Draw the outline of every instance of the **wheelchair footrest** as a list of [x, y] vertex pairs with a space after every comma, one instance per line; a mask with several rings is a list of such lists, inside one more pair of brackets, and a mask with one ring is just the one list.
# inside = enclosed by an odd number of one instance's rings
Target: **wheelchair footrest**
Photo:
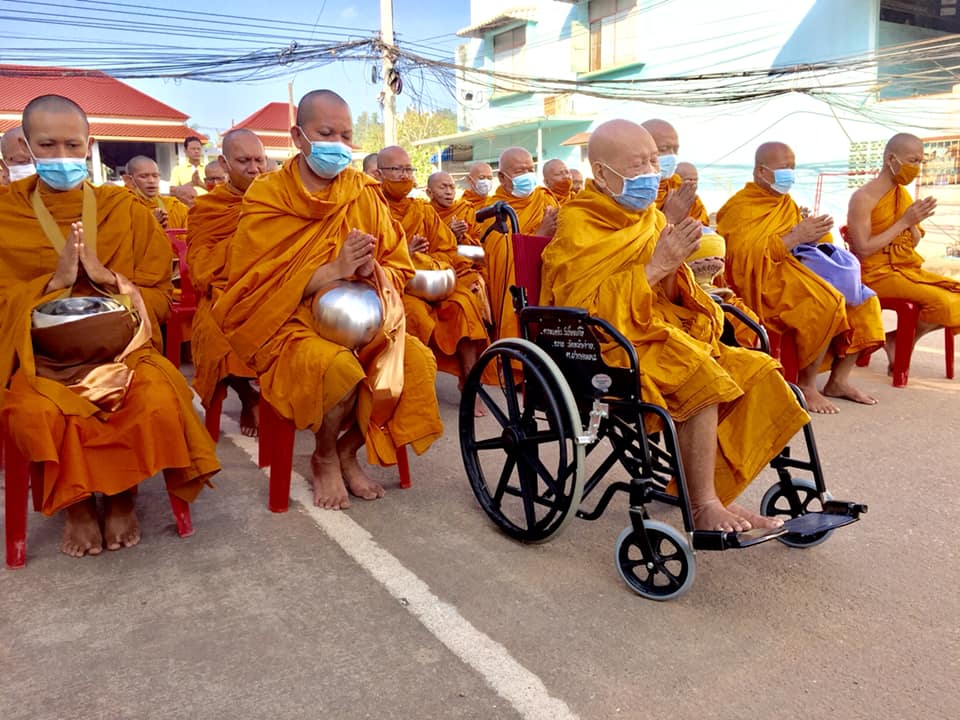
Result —
[[822, 512], [811, 512], [785, 521], [782, 527], [773, 529], [759, 528], [743, 532], [704, 531], [698, 530], [693, 533], [693, 549], [715, 551], [748, 547], [786, 536], [797, 538], [811, 538], [858, 521], [859, 515], [867, 510], [865, 505], [828, 500]]
[[858, 516], [844, 513], [818, 512], [813, 512], [785, 521], [783, 528], [791, 535], [804, 536], [809, 537], [850, 524], [859, 520]]
[[695, 549], [717, 551], [722, 550], [743, 548], [773, 540], [786, 534], [788, 530], [784, 527], [771, 529], [761, 528], [740, 532], [704, 531], [698, 530], [693, 532], [693, 544]]

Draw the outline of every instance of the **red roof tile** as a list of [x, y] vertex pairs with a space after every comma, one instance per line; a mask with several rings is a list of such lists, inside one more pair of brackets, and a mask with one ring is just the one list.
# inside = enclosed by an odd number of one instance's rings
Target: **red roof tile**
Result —
[[[90, 135], [98, 140], [181, 141], [192, 135], [196, 135], [206, 142], [206, 137], [186, 125], [133, 124], [119, 123], [107, 123], [90, 121]], [[20, 120], [0, 120], [0, 135], [20, 124]]]
[[279, 133], [288, 133], [291, 125], [289, 104], [285, 102], [273, 102], [267, 104], [243, 120], [235, 124], [233, 128], [244, 128], [256, 131]]
[[77, 102], [88, 115], [95, 116], [163, 119], [185, 121], [189, 116], [179, 111], [100, 71], [81, 69], [0, 64], [0, 112], [21, 112], [28, 102], [38, 96], [46, 94], [59, 94]]

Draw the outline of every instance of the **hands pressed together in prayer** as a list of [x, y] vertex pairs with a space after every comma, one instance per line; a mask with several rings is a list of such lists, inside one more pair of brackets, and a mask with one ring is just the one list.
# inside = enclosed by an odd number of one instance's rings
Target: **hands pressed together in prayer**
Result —
[[356, 275], [363, 277], [368, 277], [373, 273], [375, 260], [374, 255], [376, 247], [376, 239], [371, 235], [354, 228], [348, 234], [335, 263], [337, 264], [341, 279]]
[[552, 206], [546, 208], [544, 212], [543, 218], [535, 234], [544, 237], [553, 237], [556, 231], [557, 223], [558, 209]]
[[167, 230], [168, 222], [168, 215], [165, 210], [158, 208], [154, 210], [154, 214], [156, 218], [163, 228]]
[[678, 189], [668, 191], [663, 207], [663, 212], [667, 219], [668, 223], [676, 224], [681, 222], [684, 218], [688, 217], [696, 196], [696, 185], [691, 181], [684, 181]]
[[646, 267], [646, 274], [651, 287], [666, 278], [671, 278], [669, 290], [672, 294], [673, 283], [676, 271], [685, 261], [687, 257], [699, 248], [702, 234], [702, 226], [700, 222], [687, 216], [680, 222], [676, 224], [667, 224], [661, 233], [650, 261]]
[[450, 221], [449, 226], [455, 235], [457, 240], [461, 241], [467, 230], [468, 226], [466, 222], [459, 218], [455, 218]]
[[79, 221], [71, 224], [71, 230], [52, 277], [45, 288], [46, 293], [72, 287], [81, 275], [85, 275], [93, 284], [116, 288], [117, 276], [103, 265], [92, 250], [84, 243], [83, 228], [83, 223]]
[[808, 216], [795, 226], [782, 240], [787, 250], [791, 250], [801, 244], [815, 244], [833, 227], [834, 221], [829, 215]]
[[429, 241], [423, 236], [415, 233], [408, 242], [409, 251], [411, 255], [417, 252], [425, 253], [429, 251]]

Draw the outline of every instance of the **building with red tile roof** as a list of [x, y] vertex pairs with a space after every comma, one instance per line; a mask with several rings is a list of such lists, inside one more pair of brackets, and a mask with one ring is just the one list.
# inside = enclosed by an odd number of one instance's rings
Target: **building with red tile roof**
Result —
[[133, 156], [142, 154], [156, 159], [163, 177], [167, 177], [183, 151], [183, 139], [196, 134], [205, 142], [206, 138], [185, 124], [189, 116], [100, 71], [85, 69], [0, 64], [0, 135], [21, 123], [22, 110], [31, 99], [46, 94], [57, 94], [75, 101], [88, 115], [91, 135], [95, 140], [92, 152], [93, 180], [100, 183], [104, 178], [104, 167], [108, 173], [120, 168]]
[[290, 128], [295, 122], [295, 108], [286, 102], [272, 102], [265, 105], [248, 117], [233, 125], [232, 130], [241, 128], [251, 130], [259, 137], [265, 148], [267, 156], [279, 160], [284, 160], [296, 152], [290, 136]]

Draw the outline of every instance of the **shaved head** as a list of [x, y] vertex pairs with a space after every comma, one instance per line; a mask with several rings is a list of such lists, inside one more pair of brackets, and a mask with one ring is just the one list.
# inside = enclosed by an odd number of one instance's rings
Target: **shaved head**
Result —
[[593, 131], [588, 142], [587, 150], [595, 184], [604, 194], [615, 195], [623, 191], [624, 179], [643, 174], [650, 174], [658, 171], [657, 159], [658, 151], [652, 136], [644, 127], [628, 120], [616, 119], [601, 124]]
[[792, 156], [793, 153], [789, 146], [784, 143], [778, 142], [768, 142], [760, 145], [755, 154], [755, 166], [766, 165], [778, 162], [788, 154]]
[[642, 127], [651, 135], [658, 148], [659, 154], [676, 154], [679, 149], [679, 143], [677, 131], [669, 122], [661, 119], [651, 119], [642, 123]]
[[577, 193], [583, 189], [584, 180], [582, 174], [579, 170], [575, 169], [570, 169], [570, 171], [572, 182], [572, 192]]
[[568, 194], [572, 185], [572, 178], [569, 170], [564, 162], [558, 159], [552, 159], [543, 164], [543, 173], [544, 185], [552, 191], [564, 196]]
[[24, 134], [29, 143], [35, 120], [40, 113], [44, 113], [52, 115], [65, 115], [78, 117], [82, 122], [85, 134], [89, 137], [89, 124], [85, 113], [77, 103], [65, 97], [58, 95], [44, 95], [33, 99], [26, 106], [22, 115], [22, 126]]
[[363, 158], [362, 167], [363, 172], [372, 175], [373, 171], [378, 168], [378, 153], [370, 153]]
[[410, 157], [406, 150], [399, 146], [389, 146], [379, 151], [377, 155], [378, 170], [384, 167], [401, 167], [410, 165], [411, 162]]
[[227, 178], [224, 166], [215, 160], [208, 163], [204, 169], [204, 176], [205, 184], [208, 190], [212, 189], [218, 184], [225, 183]]
[[535, 172], [535, 167], [532, 155], [523, 147], [512, 147], [504, 150], [499, 157], [498, 177], [500, 184], [508, 194], [513, 194], [513, 179], [521, 175]]
[[143, 155], [139, 155], [132, 158], [127, 162], [123, 179], [126, 186], [133, 190], [138, 191], [148, 199], [155, 199], [159, 194], [160, 175], [157, 163], [149, 157]]
[[334, 142], [353, 148], [353, 132], [351, 112], [349, 106], [340, 95], [330, 90], [321, 89], [309, 92], [301, 100], [297, 108], [296, 125], [290, 129], [292, 140], [301, 153], [297, 161], [302, 180], [307, 183], [308, 189], [312, 190], [324, 187], [336, 177], [322, 177], [311, 168], [307, 160], [311, 155], [312, 142]]
[[893, 136], [887, 143], [884, 150], [884, 157], [887, 158], [892, 154], [898, 157], [901, 155], [915, 154], [918, 150], [922, 154], [923, 143], [921, 139], [914, 135], [907, 133], [900, 133]]
[[426, 193], [434, 203], [442, 208], [448, 208], [452, 205], [455, 198], [456, 188], [453, 178], [449, 173], [441, 171], [431, 174], [427, 183]]
[[316, 119], [317, 114], [322, 114], [331, 108], [336, 107], [345, 108], [349, 113], [349, 105], [341, 96], [332, 90], [320, 89], [309, 92], [301, 98], [297, 108], [296, 123], [301, 126]]
[[781, 142], [767, 142], [759, 146], [755, 154], [754, 182], [762, 188], [774, 194], [781, 194], [771, 188], [774, 181], [775, 171], [780, 169], [795, 168], [795, 155], [789, 146]]
[[245, 191], [259, 175], [267, 171], [268, 165], [267, 160], [262, 142], [256, 134], [247, 129], [237, 129], [227, 132], [222, 138], [222, 153], [217, 160], [225, 172], [230, 185], [241, 191]]
[[676, 174], [685, 180], [689, 180], [694, 182], [698, 182], [698, 172], [696, 166], [688, 162], [679, 162], [676, 167]]
[[483, 179], [488, 179], [492, 180], [493, 176], [493, 171], [490, 165], [484, 162], [475, 162], [470, 167], [468, 177], [474, 180]]
[[31, 164], [32, 159], [24, 141], [24, 135], [22, 127], [18, 126], [7, 131], [0, 139], [0, 158], [6, 167]]

